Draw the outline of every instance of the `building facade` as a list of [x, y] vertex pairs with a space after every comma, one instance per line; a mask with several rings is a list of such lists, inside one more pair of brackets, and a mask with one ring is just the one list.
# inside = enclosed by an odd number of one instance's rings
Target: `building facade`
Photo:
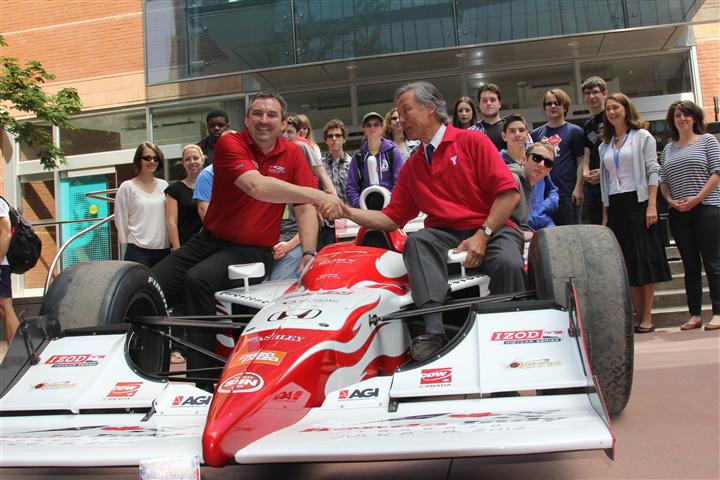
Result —
[[[545, 90], [562, 87], [574, 99], [568, 119], [578, 122], [588, 116], [579, 87], [585, 77], [598, 74], [608, 81], [610, 91], [622, 91], [632, 97], [658, 137], [662, 137], [666, 107], [675, 99], [690, 99], [702, 104], [710, 121], [714, 118], [712, 97], [720, 95], [720, 0], [371, 0], [363, 1], [303, 0], [1, 0], [0, 31], [8, 43], [1, 55], [38, 60], [58, 78], [47, 86], [50, 92], [67, 86], [77, 87], [85, 108], [74, 120], [77, 130], [52, 129], [55, 141], [64, 148], [68, 163], [55, 172], [45, 172], [31, 147], [19, 147], [3, 134], [2, 188], [5, 196], [24, 207], [27, 217], [45, 225], [38, 228], [44, 243], [43, 259], [34, 270], [14, 279], [16, 291], [34, 295], [41, 288], [59, 244], [113, 210], [105, 201], [85, 197], [87, 193], [113, 188], [132, 176], [131, 161], [135, 146], [147, 139], [161, 146], [168, 159], [177, 160], [182, 146], [205, 137], [205, 113], [216, 107], [228, 111], [232, 128], [241, 129], [248, 95], [263, 88], [280, 91], [293, 111], [309, 115], [318, 134], [327, 119], [338, 117], [351, 126], [350, 149], [359, 144], [361, 115], [369, 111], [385, 112], [391, 108], [394, 90], [407, 80], [426, 79], [438, 86], [451, 106], [460, 95], [475, 97], [481, 83], [496, 83], [503, 91], [503, 114], [516, 112], [538, 125], [545, 121], [540, 105]], [[112, 226], [105, 226], [73, 244], [63, 256], [63, 267], [84, 260], [118, 257]], [[180, 171], [168, 160], [164, 175], [172, 181]]]

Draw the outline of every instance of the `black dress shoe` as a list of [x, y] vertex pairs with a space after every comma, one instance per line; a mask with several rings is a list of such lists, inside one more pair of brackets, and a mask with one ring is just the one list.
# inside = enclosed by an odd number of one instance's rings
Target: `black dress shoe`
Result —
[[411, 345], [411, 353], [413, 360], [420, 362], [426, 360], [435, 354], [443, 346], [448, 343], [448, 337], [444, 334], [425, 334], [413, 338]]

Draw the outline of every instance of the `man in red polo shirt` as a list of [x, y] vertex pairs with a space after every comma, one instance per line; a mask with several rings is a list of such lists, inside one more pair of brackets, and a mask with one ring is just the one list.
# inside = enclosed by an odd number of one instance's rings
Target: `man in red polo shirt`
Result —
[[[524, 240], [522, 235], [509, 219], [520, 197], [514, 178], [491, 141], [483, 134], [454, 128], [449, 122], [445, 101], [436, 87], [427, 82], [416, 82], [400, 87], [395, 96], [401, 125], [410, 139], [423, 142], [408, 160], [400, 173], [389, 205], [380, 212], [344, 207], [343, 216], [365, 227], [388, 231], [401, 228], [421, 211], [426, 213], [425, 228], [410, 235], [404, 249], [403, 256], [408, 271], [414, 303], [420, 308], [445, 304], [448, 292], [447, 250], [468, 251], [464, 266], [479, 269], [490, 276], [490, 293], [495, 294], [524, 290], [525, 284], [522, 253]], [[427, 359], [447, 342], [441, 313], [425, 315], [425, 334], [414, 338], [411, 351], [414, 359], [420, 361]]]
[[[245, 119], [246, 130], [239, 132], [227, 132], [218, 139], [215, 146], [212, 196], [203, 223], [202, 231], [154, 267], [153, 274], [163, 288], [169, 307], [184, 302], [187, 315], [215, 315], [214, 292], [234, 286], [228, 278], [227, 265], [256, 262], [264, 262], [267, 275], [272, 270], [272, 247], [278, 242], [280, 223], [286, 203], [294, 204], [301, 244], [303, 248], [303, 266], [315, 253], [317, 234], [317, 221], [315, 204], [323, 204], [326, 210], [341, 213], [341, 201], [336, 197], [317, 189], [317, 181], [300, 150], [296, 145], [281, 138], [287, 115], [287, 105], [282, 97], [273, 93], [260, 93], [252, 97]], [[214, 345], [214, 335], [192, 330], [187, 337], [197, 345], [212, 350]], [[188, 368], [210, 366], [206, 357], [188, 351]]]

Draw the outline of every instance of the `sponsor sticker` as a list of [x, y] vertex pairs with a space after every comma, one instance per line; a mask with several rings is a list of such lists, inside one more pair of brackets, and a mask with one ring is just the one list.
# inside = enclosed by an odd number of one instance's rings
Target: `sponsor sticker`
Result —
[[49, 365], [53, 368], [64, 367], [86, 367], [98, 365], [101, 359], [105, 358], [105, 355], [85, 354], [66, 354], [62, 355], [56, 355], [50, 356], [44, 364]]
[[267, 364], [275, 366], [280, 364], [287, 352], [264, 350], [256, 352], [248, 353], [241, 355], [235, 363], [237, 365], [241, 365], [251, 363]]
[[543, 368], [556, 367], [561, 365], [561, 361], [548, 359], [538, 359], [534, 360], [525, 361], [515, 360], [509, 363], [502, 365], [507, 369], [522, 369]]
[[298, 309], [294, 310], [284, 311], [274, 313], [268, 317], [268, 321], [295, 320], [307, 320], [312, 319], [318, 317], [322, 313], [321, 310], [311, 309]]
[[171, 406], [172, 408], [183, 407], [193, 407], [210, 405], [212, 399], [212, 395], [188, 396], [184, 396], [180, 395], [175, 397], [173, 401]]
[[491, 341], [500, 341], [506, 344], [520, 344], [541, 343], [558, 342], [562, 341], [564, 332], [561, 330], [522, 330], [518, 331], [496, 331], [491, 334]]
[[304, 393], [303, 391], [282, 391], [277, 394], [272, 399], [276, 401], [287, 402], [295, 402], [301, 399]]
[[249, 342], [263, 342], [271, 340], [280, 341], [286, 341], [298, 343], [304, 341], [304, 336], [281, 334], [270, 334], [272, 335], [267, 335], [249, 336], [244, 338], [244, 341]]
[[377, 398], [379, 395], [379, 388], [369, 388], [365, 389], [357, 389], [353, 390], [345, 389], [340, 390], [338, 396], [338, 400], [361, 400], [371, 398]]
[[267, 168], [269, 173], [280, 174], [285, 172], [285, 168], [279, 165], [271, 165]]
[[260, 390], [264, 385], [264, 381], [262, 377], [257, 374], [250, 372], [246, 372], [244, 373], [234, 375], [224, 381], [218, 388], [218, 392], [223, 393], [248, 393]]
[[421, 375], [420, 386], [433, 387], [442, 387], [449, 386], [452, 382], [452, 367], [448, 368], [443, 368], [425, 369], [421, 370]]
[[105, 398], [107, 400], [120, 400], [129, 398], [134, 397], [141, 387], [143, 382], [117, 382], [110, 392], [109, 391]]
[[48, 390], [71, 389], [77, 385], [73, 382], [69, 381], [60, 381], [54, 382], [44, 381], [33, 386], [32, 389], [35, 390]]

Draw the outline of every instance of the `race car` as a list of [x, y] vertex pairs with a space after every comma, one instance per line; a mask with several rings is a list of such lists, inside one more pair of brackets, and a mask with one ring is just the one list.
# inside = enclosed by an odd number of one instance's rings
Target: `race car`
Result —
[[[415, 308], [402, 255], [405, 233], [360, 230], [357, 239], [324, 247], [298, 281], [251, 283], [265, 275], [263, 264], [231, 266], [228, 274], [241, 285], [215, 294], [220, 314], [216, 319], [168, 316], [162, 291], [147, 268], [131, 262], [98, 262], [76, 265], [62, 272], [46, 294], [40, 316], [23, 322], [1, 366], [0, 466], [88, 466], [135, 465], [158, 458], [194, 457], [206, 464], [424, 459], [601, 449], [612, 457], [615, 443], [609, 416], [623, 410], [630, 396], [633, 371], [632, 314], [627, 277], [619, 247], [610, 230], [599, 226], [566, 226], [536, 232], [529, 249], [528, 275], [532, 290], [505, 295], [488, 295], [488, 277], [461, 267], [462, 257], [448, 252], [449, 269], [457, 271], [447, 281], [451, 299], [440, 308], [452, 340], [431, 358], [418, 364], [409, 357], [410, 336], [425, 309]], [[217, 369], [168, 371], [170, 342], [209, 356], [218, 364]], [[235, 343], [227, 359], [222, 354], [223, 341], [211, 352], [183, 340], [182, 330], [206, 328]], [[211, 371], [222, 371], [212, 394], [195, 387], [192, 382], [207, 381]]]

